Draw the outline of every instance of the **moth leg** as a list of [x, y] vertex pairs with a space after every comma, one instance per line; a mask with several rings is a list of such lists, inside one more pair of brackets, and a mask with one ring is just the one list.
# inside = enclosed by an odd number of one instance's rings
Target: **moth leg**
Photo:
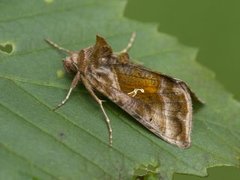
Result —
[[112, 146], [112, 129], [110, 120], [107, 115], [102, 104], [103, 100], [100, 100], [95, 94], [88, 82], [85, 78], [84, 76], [81, 76], [82, 81], [86, 88], [92, 96], [100, 106], [103, 113], [105, 117], [105, 120], [107, 124], [109, 133], [109, 145]]
[[61, 51], [63, 51], [69, 54], [73, 53], [73, 52], [58, 45], [52, 41], [48, 39], [45, 39], [46, 42], [55, 48]]
[[136, 34], [137, 33], [133, 32], [129, 41], [126, 47], [127, 48], [125, 48], [119, 53], [127, 53], [129, 51], [133, 44], [135, 40]]
[[69, 98], [73, 89], [77, 86], [78, 82], [81, 80], [80, 77], [80, 72], [78, 71], [74, 78], [72, 82], [69, 90], [64, 100], [56, 106], [53, 110], [54, 112], [56, 110], [65, 104]]

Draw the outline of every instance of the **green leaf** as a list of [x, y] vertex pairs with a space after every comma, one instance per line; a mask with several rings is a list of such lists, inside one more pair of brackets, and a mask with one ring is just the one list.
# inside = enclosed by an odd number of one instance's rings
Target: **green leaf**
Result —
[[[157, 25], [144, 24], [129, 20], [123, 17], [126, 0], [108, 0], [104, 1], [90, 0], [77, 0], [59, 1], [53, 0], [31, 1], [23, 0], [21, 1], [8, 1], [0, 3], [0, 117], [0, 179], [121, 179], [127, 179], [138, 176], [140, 172], [144, 174], [157, 173], [160, 178], [171, 179], [173, 173], [193, 174], [203, 176], [207, 174], [206, 168], [216, 166], [239, 166], [240, 150], [240, 104], [215, 81], [213, 73], [201, 66], [195, 61], [197, 50], [182, 45], [173, 37], [157, 32]], [[199, 97], [207, 103], [194, 113], [192, 139], [192, 147], [187, 150], [183, 150], [168, 144], [152, 134], [114, 104], [108, 101], [104, 105], [111, 120], [113, 131], [113, 148], [108, 147], [108, 131], [101, 110], [82, 85], [74, 91], [68, 103], [56, 112], [51, 110], [64, 98], [72, 80], [72, 76], [64, 74], [61, 60], [65, 55], [57, 51], [44, 42], [43, 38], [49, 38], [64, 47], [73, 50], [78, 50], [94, 44], [96, 33], [106, 37], [116, 52], [125, 47], [132, 31], [137, 31], [137, 36], [134, 46], [130, 52], [132, 58], [148, 67], [186, 81]], [[139, 167], [146, 167], [146, 171], [140, 171]], [[151, 170], [151, 166], [156, 168]]]

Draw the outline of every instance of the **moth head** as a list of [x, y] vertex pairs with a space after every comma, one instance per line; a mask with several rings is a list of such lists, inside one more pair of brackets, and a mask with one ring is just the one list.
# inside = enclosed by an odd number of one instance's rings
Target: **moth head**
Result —
[[63, 60], [63, 64], [66, 71], [70, 73], [76, 73], [78, 70], [78, 62], [79, 54], [77, 52], [73, 52]]

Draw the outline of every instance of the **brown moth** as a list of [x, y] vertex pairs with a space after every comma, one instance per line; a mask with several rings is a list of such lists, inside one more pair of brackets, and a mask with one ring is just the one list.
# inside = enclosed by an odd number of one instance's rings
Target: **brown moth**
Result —
[[110, 120], [107, 115], [102, 104], [103, 100], [99, 99], [95, 93], [95, 92], [99, 92], [115, 103], [149, 130], [162, 139], [181, 148], [186, 148], [190, 146], [191, 142], [190, 133], [191, 135], [192, 121], [192, 98], [197, 99], [185, 82], [157, 72], [152, 71], [142, 66], [131, 62], [128, 53], [135, 39], [135, 34], [134, 32], [126, 48], [119, 53], [114, 53], [111, 47], [104, 38], [97, 35], [95, 45], [82, 49], [79, 51], [71, 51], [61, 47], [49, 40], [46, 40], [49, 44], [58, 49], [64, 51], [69, 55], [63, 62], [66, 71], [75, 75], [66, 97], [55, 109], [60, 107], [65, 104], [74, 88], [81, 82], [100, 106], [105, 118], [108, 127], [109, 135], [109, 144], [112, 145], [112, 130]]

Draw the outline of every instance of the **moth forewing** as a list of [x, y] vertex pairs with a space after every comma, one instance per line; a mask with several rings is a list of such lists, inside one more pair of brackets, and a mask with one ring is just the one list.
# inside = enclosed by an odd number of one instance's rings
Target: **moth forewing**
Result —
[[173, 79], [163, 75], [148, 70], [139, 66], [132, 64], [118, 64], [114, 63], [114, 64], [105, 65], [105, 64], [98, 66], [93, 73], [89, 74], [90, 83], [95, 85], [96, 90], [104, 95], [114, 102], [137, 120], [148, 129], [164, 140], [179, 147], [184, 148], [189, 147], [191, 142], [190, 138], [192, 119], [192, 104], [190, 94], [186, 85], [179, 83]]

